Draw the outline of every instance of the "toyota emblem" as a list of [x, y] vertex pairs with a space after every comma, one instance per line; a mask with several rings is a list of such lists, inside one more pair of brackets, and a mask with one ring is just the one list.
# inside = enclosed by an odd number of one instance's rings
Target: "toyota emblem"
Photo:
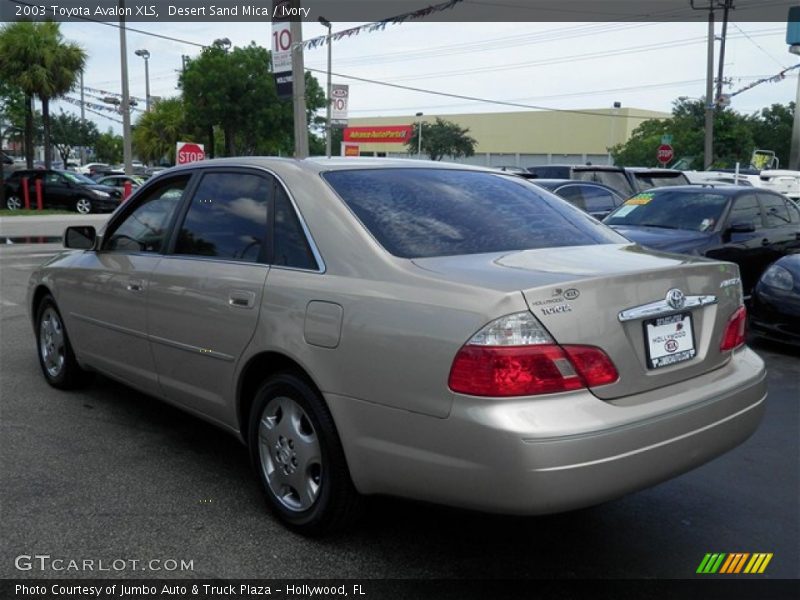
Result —
[[674, 309], [680, 309], [684, 307], [686, 299], [684, 293], [679, 289], [675, 288], [668, 291], [666, 297], [666, 301], [669, 306]]

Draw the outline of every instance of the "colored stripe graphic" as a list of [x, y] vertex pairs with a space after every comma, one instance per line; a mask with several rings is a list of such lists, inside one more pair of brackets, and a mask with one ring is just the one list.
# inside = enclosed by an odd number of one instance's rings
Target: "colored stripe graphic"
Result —
[[773, 557], [773, 553], [755, 553], [752, 557], [744, 571], [745, 573], [758, 574], [764, 573], [767, 566]]
[[747, 574], [763, 574], [772, 558], [774, 553], [706, 553], [696, 571], [699, 574], [738, 574], [743, 572]]
[[713, 574], [717, 572], [726, 555], [725, 553], [707, 553], [697, 570], [696, 573], [707, 574]]

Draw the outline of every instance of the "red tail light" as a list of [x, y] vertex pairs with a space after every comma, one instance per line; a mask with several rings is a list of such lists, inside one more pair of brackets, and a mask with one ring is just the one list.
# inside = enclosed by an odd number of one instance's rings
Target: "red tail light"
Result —
[[731, 351], [745, 344], [746, 332], [747, 314], [744, 306], [740, 306], [730, 317], [723, 334], [720, 347], [720, 351]]
[[449, 377], [449, 388], [455, 392], [478, 396], [502, 397], [534, 395], [567, 391], [615, 382], [618, 377], [615, 367], [606, 354], [598, 348], [583, 346], [569, 346], [561, 347], [555, 344], [504, 347], [472, 345], [464, 345], [455, 358]]

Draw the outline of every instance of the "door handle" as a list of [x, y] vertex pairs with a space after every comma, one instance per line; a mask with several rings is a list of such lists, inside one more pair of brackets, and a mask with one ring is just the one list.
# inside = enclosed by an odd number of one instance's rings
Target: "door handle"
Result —
[[128, 282], [126, 287], [128, 291], [135, 292], [141, 292], [144, 287], [143, 281], [141, 280], [132, 279], [128, 281]]
[[235, 290], [230, 292], [228, 303], [231, 306], [239, 308], [253, 308], [255, 301], [255, 293], [253, 292]]

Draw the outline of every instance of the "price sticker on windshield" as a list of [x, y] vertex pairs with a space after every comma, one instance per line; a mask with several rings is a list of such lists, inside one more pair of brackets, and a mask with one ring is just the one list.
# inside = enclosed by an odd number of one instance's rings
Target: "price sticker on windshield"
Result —
[[631, 198], [626, 201], [625, 204], [631, 206], [641, 205], [645, 205], [649, 203], [653, 198], [653, 194], [639, 194]]

